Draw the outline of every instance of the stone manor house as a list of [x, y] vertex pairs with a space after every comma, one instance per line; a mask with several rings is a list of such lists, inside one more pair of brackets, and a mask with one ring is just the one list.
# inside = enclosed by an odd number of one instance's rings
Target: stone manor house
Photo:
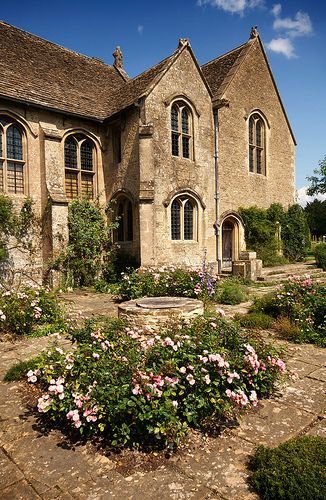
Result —
[[[259, 36], [255, 27], [246, 43], [200, 66], [187, 39], [180, 39], [177, 49], [168, 57], [135, 78], [129, 78], [124, 69], [120, 47], [116, 48], [112, 67], [93, 57], [86, 57], [0, 21], [0, 185], [3, 192], [12, 198], [18, 207], [27, 196], [34, 198], [36, 214], [43, 216], [44, 226], [35, 264], [40, 273], [61, 250], [67, 238], [67, 218], [69, 201], [79, 196], [97, 197], [105, 204], [112, 200], [121, 223], [114, 237], [124, 251], [135, 256], [142, 266], [173, 264], [192, 266], [200, 265], [205, 250], [209, 261], [218, 270], [242, 259], [245, 248], [243, 223], [238, 213], [238, 207], [255, 205], [266, 207], [276, 201], [286, 207], [294, 202], [295, 140]], [[28, 266], [21, 254], [14, 259], [18, 267]]]

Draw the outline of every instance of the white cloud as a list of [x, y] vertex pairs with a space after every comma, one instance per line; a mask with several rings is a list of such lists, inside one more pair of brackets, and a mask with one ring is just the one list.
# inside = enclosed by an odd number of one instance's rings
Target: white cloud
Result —
[[[313, 32], [312, 23], [310, 18], [308, 14], [304, 12], [298, 11], [292, 19], [288, 17], [284, 18], [278, 17], [279, 13], [273, 15], [276, 15], [276, 19], [274, 20], [273, 27], [276, 30], [285, 30], [289, 36], [293, 37], [310, 35]], [[275, 5], [273, 9], [276, 7]]]
[[271, 13], [276, 17], [278, 17], [280, 15], [282, 7], [281, 4], [277, 3], [279, 4], [274, 4], [272, 10], [271, 8]]
[[138, 25], [137, 27], [137, 31], [139, 35], [142, 35], [143, 34], [144, 26], [142, 25]]
[[294, 47], [291, 40], [289, 38], [285, 38], [279, 37], [281, 38], [276, 38], [271, 40], [267, 45], [267, 48], [272, 51], [283, 55], [289, 59], [297, 57], [294, 50]]
[[326, 200], [326, 194], [319, 194], [316, 196], [308, 196], [307, 193], [307, 187], [305, 186], [297, 190], [297, 203], [304, 207], [306, 206], [308, 202], [312, 202], [315, 198], [322, 201]]
[[262, 6], [264, 4], [264, 0], [197, 0], [197, 4], [200, 6], [211, 5], [212, 7], [216, 7], [233, 14], [235, 13], [243, 15], [245, 10], [254, 8]]

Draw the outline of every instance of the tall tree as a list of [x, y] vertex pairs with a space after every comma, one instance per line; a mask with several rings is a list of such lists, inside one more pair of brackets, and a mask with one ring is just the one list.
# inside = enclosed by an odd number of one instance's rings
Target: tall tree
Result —
[[316, 199], [309, 203], [308, 203], [304, 210], [306, 214], [310, 230], [313, 235], [318, 237], [326, 235], [326, 201], [321, 201]]
[[314, 176], [307, 177], [308, 181], [312, 184], [308, 187], [307, 191], [307, 194], [311, 196], [319, 193], [324, 194], [326, 194], [326, 157], [325, 155], [324, 159], [319, 162], [319, 168], [314, 169]]

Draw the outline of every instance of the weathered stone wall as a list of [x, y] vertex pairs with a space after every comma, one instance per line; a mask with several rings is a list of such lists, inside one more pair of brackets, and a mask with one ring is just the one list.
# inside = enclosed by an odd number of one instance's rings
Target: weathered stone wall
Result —
[[[198, 71], [190, 52], [187, 48], [180, 55], [147, 98], [145, 105], [145, 114], [146, 124], [153, 124], [152, 147], [148, 143], [145, 156], [141, 158], [141, 171], [146, 172], [146, 178], [141, 178], [141, 183], [146, 181], [148, 189], [153, 188], [153, 198], [151, 202], [144, 203], [141, 212], [144, 218], [151, 221], [151, 227], [145, 227], [141, 237], [146, 243], [143, 248], [142, 261], [143, 265], [159, 264], [200, 265], [204, 252], [207, 247], [207, 260], [213, 262], [215, 258], [215, 238], [213, 225], [215, 221], [214, 196], [214, 170], [213, 119], [210, 95]], [[191, 109], [193, 117], [194, 151], [193, 160], [172, 156], [171, 151], [171, 102], [175, 99], [184, 99]], [[198, 234], [195, 241], [171, 240], [171, 203], [174, 195], [184, 192], [192, 193], [198, 205]], [[143, 162], [148, 162], [147, 168], [143, 167]], [[140, 224], [143, 231], [143, 219]]]
[[95, 177], [95, 191], [99, 196], [101, 202], [105, 203], [106, 199], [104, 185], [103, 156], [105, 134], [102, 126], [89, 121], [72, 117], [67, 117], [57, 113], [22, 105], [15, 104], [1, 99], [0, 104], [0, 113], [14, 117], [20, 124], [25, 134], [24, 141], [26, 188], [24, 195], [12, 195], [15, 205], [19, 208], [28, 195], [34, 200], [33, 208], [42, 228], [41, 240], [37, 234], [34, 240], [36, 251], [33, 255], [33, 262], [27, 252], [13, 251], [11, 258], [15, 270], [18, 275], [20, 268], [26, 273], [33, 266], [33, 277], [40, 281], [48, 266], [48, 263], [60, 253], [67, 241], [68, 234], [67, 227], [68, 201], [65, 196], [64, 151], [64, 140], [69, 133], [81, 132], [89, 136], [94, 142], [96, 150], [97, 171]]
[[[229, 107], [224, 107], [219, 110], [219, 157], [221, 192], [221, 212], [232, 209], [236, 210], [241, 206], [247, 207], [253, 205], [265, 208], [277, 201], [286, 207], [294, 203], [295, 188], [294, 169], [295, 156], [294, 143], [271, 77], [258, 41], [257, 39], [252, 45], [251, 49], [238, 68], [229, 86], [226, 90], [224, 97], [229, 100]], [[260, 110], [265, 117], [268, 123], [266, 127], [266, 147], [267, 151], [266, 164], [266, 176], [249, 172], [248, 121], [248, 117], [253, 110]]]

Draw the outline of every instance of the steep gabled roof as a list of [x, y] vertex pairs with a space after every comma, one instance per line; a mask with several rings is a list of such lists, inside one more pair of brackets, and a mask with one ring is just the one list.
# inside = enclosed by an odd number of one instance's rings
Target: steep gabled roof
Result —
[[213, 96], [213, 102], [223, 98], [225, 92], [233, 77], [255, 42], [259, 43], [260, 48], [267, 66], [273, 85], [282, 109], [294, 143], [296, 146], [296, 140], [286, 112], [273, 74], [267, 57], [262, 43], [259, 36], [257, 36], [244, 44], [225, 54], [203, 65], [201, 69], [211, 89]]
[[221, 98], [225, 89], [233, 75], [238, 65], [247, 52], [252, 42], [250, 41], [217, 58], [204, 64], [201, 68], [204, 76], [211, 90], [213, 96], [213, 100]]
[[178, 51], [175, 51], [173, 54], [149, 69], [139, 75], [128, 81], [113, 94], [113, 98], [107, 110], [107, 117], [108, 117], [121, 110], [133, 104], [149, 91], [162, 76], [178, 55]]
[[124, 85], [125, 81], [117, 70], [112, 66], [107, 65], [97, 59], [81, 55], [0, 21], [0, 95], [24, 102], [100, 120], [105, 119], [111, 104], [113, 95]]

